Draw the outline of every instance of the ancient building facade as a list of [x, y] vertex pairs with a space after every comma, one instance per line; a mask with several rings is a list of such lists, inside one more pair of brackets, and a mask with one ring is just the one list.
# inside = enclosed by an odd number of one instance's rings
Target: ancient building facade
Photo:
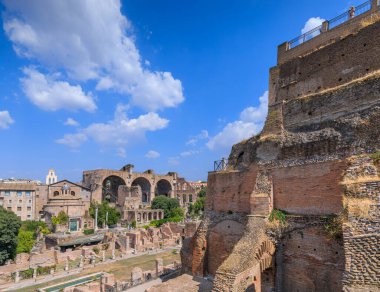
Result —
[[58, 215], [62, 211], [66, 213], [69, 218], [67, 224], [60, 226], [61, 230], [59, 231], [68, 231], [72, 232], [81, 231], [87, 228], [94, 228], [93, 220], [89, 215], [89, 211], [91, 200], [91, 191], [83, 186], [73, 183], [67, 180], [64, 180], [48, 185], [47, 190], [47, 201], [42, 210], [43, 217], [47, 223], [51, 223], [51, 218]]
[[183, 178], [178, 178], [178, 180], [176, 186], [176, 197], [182, 207], [189, 207], [190, 204], [194, 203], [197, 199], [198, 190], [189, 182], [188, 182]]
[[175, 186], [177, 182], [177, 173], [171, 172], [166, 175], [155, 174], [153, 170], [148, 170], [142, 173], [138, 173], [133, 171], [134, 166], [129, 164], [125, 166], [120, 170], [108, 170], [104, 169], [84, 171], [83, 174], [83, 185], [92, 190], [93, 199], [99, 202], [106, 200], [112, 203], [122, 206], [127, 192], [129, 192], [131, 187], [139, 187], [141, 190], [141, 205], [149, 205], [156, 195], [165, 195], [169, 197], [175, 197]]
[[270, 69], [269, 100], [269, 110], [264, 129], [261, 134], [233, 146], [228, 162], [225, 166], [209, 173], [205, 217], [193, 238], [184, 242], [182, 257], [184, 271], [202, 277], [208, 275], [213, 279], [213, 291], [378, 291], [380, 287], [380, 272], [378, 248], [380, 243], [379, 219], [380, 193], [379, 161], [372, 154], [380, 149], [380, 12], [378, 0], [367, 2], [368, 10], [342, 24], [324, 23], [311, 40], [294, 47], [289, 42], [279, 46], [277, 66]]

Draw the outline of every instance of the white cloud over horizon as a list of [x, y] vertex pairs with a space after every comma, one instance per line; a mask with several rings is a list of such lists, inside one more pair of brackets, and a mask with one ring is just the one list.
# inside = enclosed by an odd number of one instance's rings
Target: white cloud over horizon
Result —
[[267, 115], [268, 107], [268, 90], [259, 98], [260, 103], [258, 107], [249, 107], [243, 110], [240, 114], [240, 119], [236, 121], [228, 123], [219, 133], [214, 136], [210, 137], [210, 138], [206, 145], [210, 150], [222, 149], [226, 149], [239, 142], [245, 139], [249, 138], [258, 133], [262, 130]]
[[85, 128], [79, 129], [77, 133], [70, 134], [66, 134], [61, 138], [56, 140], [56, 142], [73, 148], [78, 148], [85, 142], [88, 140], [92, 140], [102, 146], [107, 146], [116, 147], [121, 150], [124, 146], [132, 144], [145, 138], [146, 132], [151, 132], [166, 128], [169, 124], [169, 120], [162, 118], [156, 113], [151, 112], [138, 116], [137, 118], [129, 119], [125, 111], [129, 108], [127, 105], [119, 104], [115, 110], [114, 119], [104, 123], [95, 123], [91, 124]]
[[[150, 112], [172, 107], [176, 107], [184, 101], [183, 87], [181, 81], [174, 78], [170, 72], [160, 71], [153, 71], [145, 64], [136, 45], [131, 23], [121, 12], [121, 0], [103, 0], [99, 1], [87, 0], [78, 1], [74, 0], [37, 0], [33, 1], [13, 0], [2, 0], [5, 8], [3, 19], [3, 26], [7, 36], [12, 42], [15, 52], [21, 57], [40, 64], [53, 73], [45, 75], [34, 69], [24, 70], [23, 86], [26, 94], [33, 103], [45, 110], [72, 109], [83, 109], [89, 111], [95, 110], [96, 106], [91, 94], [86, 94], [78, 84], [91, 82], [95, 84], [94, 90], [120, 93], [127, 98], [129, 103]], [[59, 71], [60, 79], [53, 78]], [[62, 93], [57, 89], [63, 89], [68, 93]], [[32, 86], [34, 82], [38, 82], [36, 86]]]
[[14, 123], [14, 121], [9, 112], [10, 111], [0, 111], [0, 129], [8, 129], [10, 125]]

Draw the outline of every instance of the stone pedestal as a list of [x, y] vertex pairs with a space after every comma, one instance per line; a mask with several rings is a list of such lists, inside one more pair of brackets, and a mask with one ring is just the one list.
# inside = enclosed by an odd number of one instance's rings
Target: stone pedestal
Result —
[[17, 283], [21, 280], [20, 279], [19, 271], [16, 271], [15, 278], [15, 283]]

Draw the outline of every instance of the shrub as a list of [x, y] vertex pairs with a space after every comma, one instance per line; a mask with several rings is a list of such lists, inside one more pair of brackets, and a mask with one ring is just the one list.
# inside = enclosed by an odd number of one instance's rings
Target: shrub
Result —
[[34, 270], [31, 268], [27, 269], [29, 270], [20, 271], [19, 275], [21, 278], [22, 279], [29, 279], [33, 277]]
[[380, 163], [380, 150], [377, 150], [376, 152], [370, 155], [370, 156], [374, 163]]
[[131, 223], [131, 227], [134, 228], [136, 228], [137, 224], [137, 223], [134, 219]]
[[57, 225], [66, 224], [68, 222], [69, 218], [67, 214], [63, 211], [60, 211], [57, 216], [53, 216], [51, 220], [52, 220], [53, 225]]
[[93, 250], [95, 253], [96, 254], [98, 255], [100, 251], [98, 247], [94, 247]]
[[333, 238], [338, 240], [343, 238], [343, 232], [342, 225], [343, 221], [341, 216], [333, 216], [329, 217], [327, 222], [324, 226], [325, 231], [327, 232], [330, 238]]
[[109, 243], [105, 243], [104, 245], [103, 243], [102, 250], [108, 250], [109, 246]]
[[269, 217], [269, 221], [272, 222], [277, 222], [282, 225], [285, 225], [286, 223], [286, 212], [281, 210], [275, 209], [273, 209], [270, 214]]
[[94, 229], [86, 229], [82, 232], [86, 235], [94, 234]]
[[41, 267], [39, 266], [37, 269], [37, 274], [39, 275], [43, 275], [50, 274], [50, 270], [52, 269], [56, 269], [56, 265], [51, 265], [53, 266]]
[[18, 235], [18, 241], [17, 248], [16, 250], [17, 254], [22, 253], [29, 253], [33, 247], [36, 241], [34, 238], [34, 233], [31, 231], [27, 231], [20, 229]]

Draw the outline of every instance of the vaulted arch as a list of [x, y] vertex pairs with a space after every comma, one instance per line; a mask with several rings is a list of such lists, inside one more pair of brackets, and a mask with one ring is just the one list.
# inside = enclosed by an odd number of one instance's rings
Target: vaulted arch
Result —
[[151, 198], [150, 199], [151, 189], [151, 185], [147, 178], [142, 177], [138, 177], [132, 182], [132, 186], [140, 186], [141, 190], [141, 199], [142, 203], [149, 203]]
[[172, 187], [169, 181], [165, 179], [162, 179], [158, 181], [155, 188], [155, 194], [156, 196], [163, 195], [169, 197], [170, 197], [172, 191]]
[[112, 175], [107, 177], [103, 180], [102, 187], [102, 201], [107, 201], [111, 203], [117, 203], [118, 201], [118, 195], [119, 187], [123, 185], [126, 185], [125, 181], [120, 177], [118, 176]]

